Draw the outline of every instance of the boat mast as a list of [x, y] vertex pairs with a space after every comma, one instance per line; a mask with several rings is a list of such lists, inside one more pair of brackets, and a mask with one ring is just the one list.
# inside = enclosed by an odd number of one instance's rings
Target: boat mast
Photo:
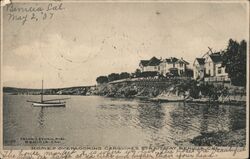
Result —
[[41, 97], [41, 104], [43, 101], [43, 81], [42, 79], [42, 84]]

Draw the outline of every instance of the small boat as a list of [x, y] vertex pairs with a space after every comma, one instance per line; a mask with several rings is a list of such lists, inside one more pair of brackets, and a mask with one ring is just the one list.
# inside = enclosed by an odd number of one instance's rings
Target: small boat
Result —
[[[36, 107], [65, 107], [66, 106], [66, 102], [64, 101], [58, 101], [54, 102], [44, 101], [39, 102], [37, 101], [26, 101], [28, 102], [32, 102], [32, 105]], [[53, 99], [56, 100], [60, 100], [58, 99]]]
[[180, 96], [172, 94], [169, 92], [166, 94], [162, 94], [154, 98], [151, 98], [150, 101], [161, 102], [182, 102], [186, 101], [186, 98], [184, 96]]
[[31, 102], [34, 107], [65, 107], [66, 105], [66, 104], [65, 100], [70, 98], [53, 99], [45, 100], [43, 98], [43, 80], [42, 82], [42, 86], [41, 97], [41, 101], [33, 101], [27, 100], [27, 102]]

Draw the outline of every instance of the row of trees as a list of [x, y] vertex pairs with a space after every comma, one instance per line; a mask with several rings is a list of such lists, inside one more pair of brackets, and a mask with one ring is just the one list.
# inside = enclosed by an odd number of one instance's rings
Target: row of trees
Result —
[[101, 76], [97, 77], [96, 81], [97, 81], [98, 84], [101, 84], [111, 82], [117, 80], [125, 79], [129, 78], [146, 77], [154, 77], [158, 75], [158, 72], [154, 71], [141, 72], [139, 69], [135, 69], [137, 70], [133, 73], [123, 72], [119, 74], [120, 73], [112, 73], [107, 76]]
[[[179, 76], [181, 75], [179, 75], [177, 70], [172, 70], [164, 76], [160, 74], [156, 71], [151, 71], [141, 72], [141, 70], [140, 69], [136, 69], [136, 71], [132, 73], [124, 72], [120, 73], [112, 73], [107, 76], [98, 76], [96, 80], [98, 84], [101, 84], [111, 82], [117, 80], [125, 79], [130, 78], [138, 78], [157, 77], [155, 76], [163, 78], [168, 77], [175, 77]], [[189, 69], [187, 69], [181, 76], [190, 77], [194, 76], [193, 75], [193, 71]]]
[[228, 43], [227, 49], [223, 55], [223, 61], [222, 66], [224, 66], [226, 67], [226, 71], [228, 74], [232, 84], [236, 86], [246, 86], [246, 69], [247, 58], [246, 54], [247, 48], [247, 44], [245, 40], [242, 40], [240, 43], [234, 40], [230, 39]]
[[141, 72], [140, 69], [135, 69], [137, 70], [133, 73], [123, 72], [119, 74], [117, 73], [112, 73], [107, 76], [101, 76], [97, 77], [96, 81], [97, 81], [98, 84], [101, 84], [111, 82], [117, 80], [125, 79], [130, 78], [138, 78], [142, 77], [144, 78], [151, 77], [162, 76], [156, 71], [151, 71]]
[[97, 77], [96, 81], [97, 81], [98, 84], [101, 84], [111, 82], [117, 80], [125, 79], [129, 78], [146, 77], [154, 77], [158, 75], [158, 72], [154, 71], [141, 72], [139, 69], [135, 69], [137, 70], [133, 73], [123, 72], [119, 74], [120, 73], [112, 73], [107, 76], [101, 76]]
[[131, 77], [131, 74], [127, 72], [121, 72], [123, 73], [118, 74], [120, 73], [112, 73], [107, 76], [101, 76], [97, 77], [96, 81], [99, 85], [100, 84], [111, 82], [117, 80], [129, 78]]

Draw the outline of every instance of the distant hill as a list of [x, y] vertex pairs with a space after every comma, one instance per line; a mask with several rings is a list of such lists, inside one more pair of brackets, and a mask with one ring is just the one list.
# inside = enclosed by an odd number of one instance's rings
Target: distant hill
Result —
[[[76, 87], [58, 88], [56, 88], [44, 89], [43, 92], [45, 95], [86, 95], [87, 91], [91, 88], [96, 87], [94, 86], [78, 86]], [[25, 88], [7, 87], [3, 87], [3, 92], [6, 93], [16, 95], [20, 94], [29, 95], [37, 95], [41, 94], [41, 89], [33, 89]]]

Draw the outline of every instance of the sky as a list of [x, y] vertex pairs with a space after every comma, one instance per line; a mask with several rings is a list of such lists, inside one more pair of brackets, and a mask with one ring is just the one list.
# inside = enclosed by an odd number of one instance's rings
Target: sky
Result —
[[[230, 38], [240, 41], [244, 39], [248, 40], [248, 22], [247, 3], [186, 3], [182, 2], [174, 3], [167, 2], [161, 3], [86, 3], [71, 3], [63, 3], [61, 6], [62, 10], [53, 10], [45, 11], [48, 7], [49, 3], [15, 3], [12, 7], [19, 8], [39, 7], [44, 9], [43, 13], [39, 12], [14, 11], [5, 6], [3, 12], [3, 63], [2, 67], [3, 85], [7, 86], [27, 88], [40, 88], [43, 78], [45, 87], [50, 88], [77, 86], [83, 86], [96, 84], [96, 77], [112, 73], [129, 72], [133, 72], [138, 68], [140, 60], [150, 59], [152, 56], [166, 58], [172, 57], [183, 58], [190, 63], [191, 69], [193, 61], [196, 57], [200, 57], [208, 51], [209, 46], [215, 51], [219, 51], [225, 49]], [[27, 20], [23, 25], [21, 20], [13, 20], [11, 16], [25, 16], [32, 17], [33, 12], [38, 18], [38, 20]], [[40, 15], [47, 13], [47, 17], [43, 20]], [[50, 13], [53, 13], [53, 17], [49, 18]], [[60, 5], [57, 2], [53, 7]]]

